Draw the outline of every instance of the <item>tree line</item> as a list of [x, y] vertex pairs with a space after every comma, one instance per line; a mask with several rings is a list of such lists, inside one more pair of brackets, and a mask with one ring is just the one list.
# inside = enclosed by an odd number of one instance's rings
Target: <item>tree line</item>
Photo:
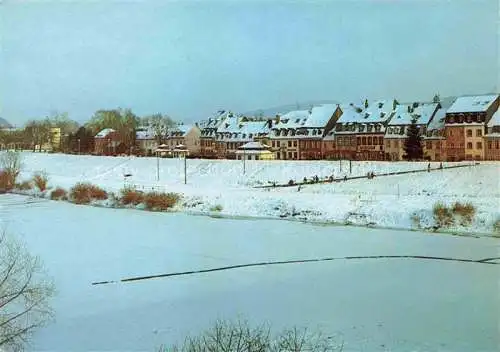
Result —
[[[135, 146], [136, 131], [141, 127], [146, 127], [159, 143], [163, 143], [169, 130], [177, 124], [168, 116], [160, 113], [139, 117], [130, 109], [117, 108], [108, 110], [103, 109], [95, 112], [89, 121], [81, 125], [77, 122], [69, 118], [68, 113], [55, 113], [41, 120], [29, 120], [22, 129], [6, 131], [0, 131], [0, 146], [6, 146], [16, 149], [30, 149], [34, 151], [41, 151], [44, 145], [49, 144], [57, 151], [79, 153], [91, 153], [94, 149], [94, 136], [100, 131], [106, 128], [111, 128], [117, 132], [126, 150], [132, 150]], [[60, 128], [60, 134], [54, 129]]]

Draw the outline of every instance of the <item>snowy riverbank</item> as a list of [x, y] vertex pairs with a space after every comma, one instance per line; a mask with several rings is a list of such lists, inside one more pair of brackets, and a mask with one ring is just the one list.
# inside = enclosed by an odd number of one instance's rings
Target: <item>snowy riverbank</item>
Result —
[[[187, 160], [187, 184], [184, 184], [184, 161], [177, 159], [160, 159], [158, 164], [156, 158], [124, 158], [25, 153], [21, 179], [27, 179], [36, 171], [43, 170], [47, 172], [50, 186], [61, 186], [68, 189], [80, 181], [91, 182], [117, 194], [124, 185], [132, 185], [141, 190], [158, 190], [183, 194], [183, 199], [173, 210], [191, 213], [235, 217], [281, 218], [301, 221], [392, 228], [436, 231], [432, 209], [435, 203], [440, 202], [450, 205], [455, 202], [472, 203], [477, 210], [472, 224], [463, 227], [458, 220], [452, 226], [438, 231], [467, 234], [494, 235], [494, 225], [500, 218], [499, 163], [483, 163], [477, 166], [412, 174], [353, 180], [328, 184], [318, 184], [299, 187], [268, 189], [256, 189], [252, 187], [270, 182], [285, 182], [290, 179], [299, 180], [317, 175], [322, 178], [333, 174], [337, 177], [345, 175], [365, 175], [369, 171], [376, 173], [425, 169], [428, 163], [353, 162], [350, 174], [348, 162], [330, 161], [295, 162], [291, 161], [248, 161], [245, 167], [246, 174], [242, 174], [242, 163], [238, 161], [216, 160]], [[439, 166], [435, 162], [432, 167]]]

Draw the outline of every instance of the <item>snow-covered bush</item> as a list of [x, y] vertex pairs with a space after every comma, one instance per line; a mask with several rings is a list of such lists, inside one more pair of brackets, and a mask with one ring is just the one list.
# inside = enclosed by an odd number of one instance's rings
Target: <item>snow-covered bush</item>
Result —
[[219, 204], [212, 206], [210, 209], [211, 212], [221, 212], [223, 209], [222, 205]]
[[455, 202], [452, 208], [452, 213], [461, 217], [461, 225], [467, 225], [471, 224], [476, 213], [476, 208], [469, 202], [465, 203]]
[[88, 183], [77, 183], [70, 191], [70, 197], [69, 197], [71, 201], [77, 204], [88, 204], [92, 202], [90, 201], [97, 200], [107, 200], [108, 196], [107, 192], [101, 188], [95, 185]]
[[22, 191], [25, 191], [33, 189], [33, 183], [32, 185], [31, 181], [25, 180], [20, 183], [16, 184], [15, 188]]
[[167, 210], [173, 207], [181, 198], [179, 194], [175, 193], [151, 192], [147, 192], [144, 197], [144, 203], [147, 210], [155, 210], [162, 211]]
[[450, 226], [452, 225], [454, 221], [452, 212], [447, 206], [440, 202], [439, 202], [434, 205], [433, 209], [434, 219], [438, 227], [445, 227]]
[[48, 175], [44, 172], [38, 172], [34, 174], [33, 178], [33, 182], [38, 189], [42, 192], [43, 192], [47, 189], [48, 179]]
[[126, 187], [121, 190], [121, 196], [120, 200], [123, 205], [133, 205], [135, 206], [139, 204], [144, 202], [145, 197], [144, 193], [145, 192], [139, 191], [131, 187]]
[[67, 200], [67, 191], [64, 189], [60, 187], [55, 188], [57, 189], [52, 190], [50, 197], [53, 200]]

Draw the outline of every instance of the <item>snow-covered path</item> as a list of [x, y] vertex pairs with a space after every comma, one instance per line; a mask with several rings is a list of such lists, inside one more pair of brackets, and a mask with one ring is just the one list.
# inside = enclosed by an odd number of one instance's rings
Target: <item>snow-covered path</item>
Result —
[[496, 351], [499, 345], [498, 326], [500, 265], [410, 260], [354, 260], [239, 269], [222, 272], [92, 287], [93, 281], [262, 261], [357, 255], [426, 255], [477, 259], [499, 256], [500, 241], [489, 238], [462, 238], [453, 236], [347, 227], [319, 226], [271, 220], [225, 220], [183, 215], [97, 208], [47, 201], [25, 204], [28, 198], [4, 194], [0, 199], [0, 220], [7, 229], [24, 237], [31, 251], [41, 256], [50, 274], [54, 276], [59, 293], [55, 300], [56, 322], [36, 334], [32, 349], [38, 351], [112, 351], [152, 351], [162, 343], [172, 342], [206, 327], [216, 319], [242, 317], [254, 322], [268, 321], [276, 328], [295, 325], [317, 328], [344, 340], [349, 351]]

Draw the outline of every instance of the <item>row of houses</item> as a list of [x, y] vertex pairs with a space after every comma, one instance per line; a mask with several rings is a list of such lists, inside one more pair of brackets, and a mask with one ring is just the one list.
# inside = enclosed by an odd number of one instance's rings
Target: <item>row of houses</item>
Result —
[[[175, 155], [175, 151], [205, 158], [307, 160], [328, 159], [377, 160], [403, 160], [405, 142], [410, 124], [414, 121], [422, 138], [425, 159], [437, 161], [483, 160], [500, 160], [500, 98], [498, 94], [460, 97], [444, 106], [440, 101], [431, 102], [399, 103], [396, 99], [370, 102], [366, 100], [359, 104], [325, 104], [302, 110], [291, 111], [268, 118], [246, 116], [229, 111], [221, 110], [209, 118], [192, 125], [179, 125], [169, 131], [162, 142], [147, 128], [139, 129], [136, 134], [136, 146], [143, 154], [152, 155], [158, 150]], [[113, 130], [96, 135], [96, 152], [101, 153], [116, 147], [113, 143]]]

